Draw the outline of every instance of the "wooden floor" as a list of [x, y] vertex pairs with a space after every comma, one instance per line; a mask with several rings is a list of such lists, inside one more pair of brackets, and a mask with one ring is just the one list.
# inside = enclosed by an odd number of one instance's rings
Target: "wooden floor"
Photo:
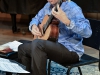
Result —
[[19, 31], [15, 33], [12, 32], [12, 23], [10, 22], [1, 22], [0, 20], [0, 45], [2, 45], [2, 44], [16, 40], [24, 39], [25, 40], [32, 40], [33, 37], [31, 33], [28, 29], [28, 24], [26, 23], [18, 23], [16, 24], [18, 29], [19, 29]]

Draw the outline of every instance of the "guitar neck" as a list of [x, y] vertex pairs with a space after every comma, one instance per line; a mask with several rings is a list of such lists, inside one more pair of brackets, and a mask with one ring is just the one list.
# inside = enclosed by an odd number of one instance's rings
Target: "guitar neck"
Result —
[[51, 14], [49, 17], [49, 18], [46, 23], [44, 27], [43, 28], [43, 33], [45, 33], [45, 32], [52, 20], [54, 16]]
[[[49, 18], [43, 28], [43, 33], [45, 33], [45, 32], [52, 20], [53, 20], [54, 16], [51, 14], [49, 17]], [[60, 7], [62, 3], [62, 0], [59, 0], [58, 4], [59, 4]], [[55, 11], [59, 11], [57, 9], [57, 5], [56, 4]]]

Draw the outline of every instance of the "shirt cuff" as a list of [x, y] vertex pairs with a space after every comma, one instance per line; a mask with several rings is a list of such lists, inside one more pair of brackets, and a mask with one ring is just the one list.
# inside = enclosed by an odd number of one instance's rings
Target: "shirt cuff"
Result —
[[31, 32], [32, 28], [33, 25], [29, 25], [29, 29]]
[[75, 25], [73, 21], [71, 21], [69, 26], [67, 26], [68, 29], [72, 29]]

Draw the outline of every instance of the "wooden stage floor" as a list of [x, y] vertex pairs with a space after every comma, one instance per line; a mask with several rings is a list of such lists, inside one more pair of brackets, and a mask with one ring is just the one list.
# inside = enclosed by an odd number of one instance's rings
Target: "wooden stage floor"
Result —
[[24, 39], [25, 40], [32, 40], [33, 37], [31, 33], [28, 29], [28, 25], [27, 25], [24, 23], [18, 23], [16, 24], [18, 29], [19, 29], [19, 31], [15, 33], [12, 32], [12, 26], [11, 22], [0, 22], [0, 45], [2, 45], [2, 44], [16, 40]]

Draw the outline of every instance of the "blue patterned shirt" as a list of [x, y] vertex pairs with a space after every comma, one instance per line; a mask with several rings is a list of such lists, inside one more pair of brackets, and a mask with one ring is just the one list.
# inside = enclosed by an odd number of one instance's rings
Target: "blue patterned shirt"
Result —
[[[59, 24], [59, 33], [58, 42], [66, 47], [68, 50], [76, 52], [79, 56], [80, 57], [83, 55], [84, 51], [84, 47], [82, 43], [83, 39], [83, 38], [87, 38], [91, 36], [92, 32], [89, 21], [85, 18], [80, 7], [75, 3], [72, 1], [68, 2], [68, 1], [64, 2], [63, 2], [60, 7], [61, 7], [61, 9], [65, 12], [67, 16], [70, 20], [71, 22], [70, 21], [70, 26], [68, 27], [61, 22]], [[31, 23], [30, 21], [29, 29], [31, 32], [31, 28], [33, 24], [38, 25], [41, 23], [45, 15], [51, 15], [51, 10], [50, 6], [51, 6], [49, 2], [38, 12], [38, 14], [33, 18], [32, 19]]]

